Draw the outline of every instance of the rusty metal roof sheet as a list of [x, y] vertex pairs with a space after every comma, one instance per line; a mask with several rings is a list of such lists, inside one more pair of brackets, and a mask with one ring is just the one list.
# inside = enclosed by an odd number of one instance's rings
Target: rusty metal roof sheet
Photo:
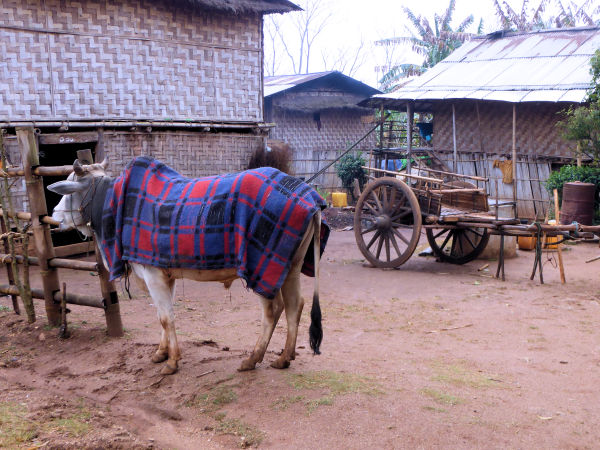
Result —
[[432, 101], [451, 99], [475, 99], [510, 102], [560, 102], [581, 103], [586, 100], [587, 90], [591, 85], [590, 59], [600, 46], [600, 27], [584, 27], [580, 28], [546, 30], [523, 33], [501, 32], [475, 38], [464, 44], [447, 58], [395, 92], [377, 95], [360, 104], [366, 106], [404, 107], [408, 101], [416, 101], [416, 108], [430, 106]]

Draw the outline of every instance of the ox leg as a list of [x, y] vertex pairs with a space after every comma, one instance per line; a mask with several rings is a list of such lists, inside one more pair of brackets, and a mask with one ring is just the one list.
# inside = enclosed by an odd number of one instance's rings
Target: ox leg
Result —
[[260, 299], [263, 307], [262, 328], [262, 333], [258, 340], [252, 353], [248, 359], [244, 360], [238, 370], [243, 371], [254, 369], [257, 363], [262, 362], [265, 353], [275, 327], [284, 308], [281, 291], [280, 290], [272, 301], [261, 296]]
[[293, 267], [282, 287], [283, 300], [284, 304], [287, 322], [287, 336], [285, 346], [283, 351], [279, 358], [272, 363], [271, 366], [278, 369], [284, 369], [290, 366], [290, 361], [295, 359], [295, 352], [299, 323], [304, 305], [304, 301], [300, 293], [300, 270]]
[[178, 361], [181, 357], [175, 329], [173, 303], [175, 280], [170, 277], [162, 270], [155, 268], [144, 267], [144, 279], [157, 310], [158, 317], [162, 327], [161, 340], [158, 349], [152, 357], [152, 362], [161, 362], [166, 360], [166, 364], [161, 371], [161, 374], [168, 375], [175, 373], [178, 368]]

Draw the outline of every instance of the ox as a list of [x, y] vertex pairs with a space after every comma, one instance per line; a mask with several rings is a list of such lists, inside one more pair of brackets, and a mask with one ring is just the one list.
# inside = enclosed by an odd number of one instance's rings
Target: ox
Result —
[[[242, 278], [249, 287], [259, 294], [263, 310], [262, 331], [250, 356], [241, 363], [240, 371], [253, 369], [262, 360], [281, 313], [285, 310], [287, 322], [287, 338], [282, 354], [270, 365], [275, 368], [287, 368], [295, 356], [298, 327], [304, 302], [300, 294], [300, 272], [315, 276], [314, 291], [309, 332], [310, 347], [316, 355], [322, 340], [321, 315], [318, 293], [318, 272], [319, 260], [328, 236], [328, 227], [321, 220], [322, 198], [310, 187], [297, 179], [271, 168], [258, 169], [224, 176], [195, 179], [184, 178], [167, 166], [152, 158], [138, 157], [131, 162], [119, 177], [113, 178], [106, 174], [106, 162], [83, 166], [76, 160], [73, 166], [74, 171], [66, 180], [49, 185], [48, 189], [63, 196], [53, 212], [53, 218], [61, 223], [61, 229], [75, 228], [85, 235], [95, 237], [111, 279], [132, 275], [153, 299], [162, 329], [160, 344], [150, 360], [155, 363], [166, 362], [160, 373], [167, 375], [176, 373], [181, 355], [175, 329], [173, 303], [176, 279], [184, 278], [199, 281], [218, 281], [228, 288], [235, 279]], [[308, 251], [312, 240], [313, 252]]]

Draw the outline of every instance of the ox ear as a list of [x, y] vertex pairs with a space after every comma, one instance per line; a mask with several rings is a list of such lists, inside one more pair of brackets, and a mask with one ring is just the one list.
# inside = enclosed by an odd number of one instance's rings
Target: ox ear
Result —
[[59, 181], [46, 187], [51, 191], [61, 195], [66, 195], [82, 191], [86, 188], [87, 184], [80, 181]]

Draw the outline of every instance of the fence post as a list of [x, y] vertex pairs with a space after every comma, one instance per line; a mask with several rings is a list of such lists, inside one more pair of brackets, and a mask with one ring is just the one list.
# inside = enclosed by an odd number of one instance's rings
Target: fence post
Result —
[[34, 245], [39, 261], [44, 293], [45, 307], [49, 326], [59, 326], [61, 321], [60, 306], [54, 299], [54, 294], [60, 290], [58, 275], [56, 268], [49, 267], [48, 260], [55, 257], [54, 249], [51, 238], [49, 225], [41, 222], [41, 218], [48, 214], [46, 200], [42, 178], [33, 174], [32, 169], [39, 166], [38, 146], [33, 127], [16, 127], [16, 133], [19, 145], [24, 173], [27, 194], [30, 207]]
[[[107, 335], [113, 337], [121, 337], [124, 335], [117, 292], [114, 283], [109, 281], [109, 275], [104, 265], [98, 245], [98, 242], [95, 242], [95, 252], [102, 296], [104, 300], [105, 308], [105, 316], [107, 327]], [[77, 151], [77, 158], [83, 164], [93, 164], [93, 157], [90, 149], [86, 149]], [[103, 152], [103, 149], [97, 147], [97, 153]], [[100, 141], [98, 146], [102, 147]]]

